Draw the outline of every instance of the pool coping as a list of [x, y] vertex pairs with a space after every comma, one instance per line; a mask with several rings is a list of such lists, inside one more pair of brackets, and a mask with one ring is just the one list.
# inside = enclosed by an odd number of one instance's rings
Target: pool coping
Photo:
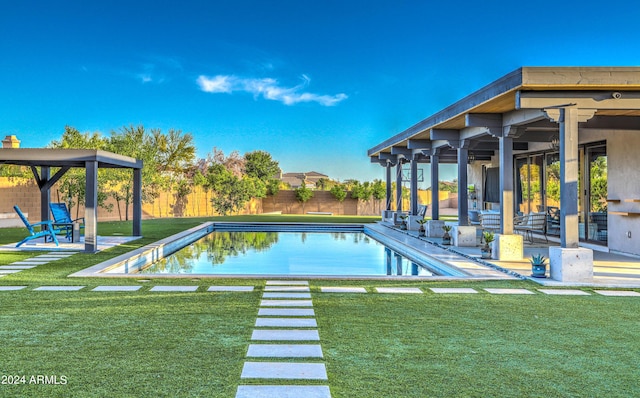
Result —
[[207, 222], [202, 224], [92, 266], [69, 275], [69, 277], [131, 278], [179, 278], [202, 279], [207, 278], [216, 279], [262, 279], [267, 278], [306, 279], [365, 280], [382, 280], [405, 281], [427, 280], [434, 281], [465, 280], [500, 280], [513, 278], [506, 274], [497, 276], [479, 275], [474, 275], [467, 272], [446, 261], [439, 260], [415, 244], [410, 244], [389, 234], [381, 233], [384, 237], [406, 247], [411, 252], [419, 252], [421, 256], [433, 258], [438, 264], [435, 269], [450, 268], [458, 275], [434, 276], [394, 275], [390, 276], [382, 275], [285, 275], [263, 274], [240, 275], [218, 274], [151, 274], [104, 272], [120, 267], [124, 268], [131, 266], [139, 267], [149, 264], [174, 252], [211, 232], [218, 226], [234, 230], [252, 230], [275, 229], [289, 231], [323, 231], [328, 232], [354, 230], [365, 232], [366, 228], [380, 234], [381, 230], [373, 226], [378, 224], [352, 223], [285, 223], [263, 222]]

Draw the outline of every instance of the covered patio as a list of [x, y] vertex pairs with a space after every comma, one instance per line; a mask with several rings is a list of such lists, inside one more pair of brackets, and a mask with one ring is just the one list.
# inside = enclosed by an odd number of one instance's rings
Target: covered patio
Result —
[[[637, 238], [640, 233], [640, 184], [628, 183], [640, 180], [640, 160], [635, 149], [640, 143], [640, 67], [523, 67], [512, 72], [368, 150], [370, 160], [386, 168], [387, 206], [382, 218], [391, 219], [394, 213], [408, 211], [410, 230], [419, 228], [413, 219], [418, 213], [418, 164], [429, 164], [431, 187], [439, 186], [439, 163], [454, 163], [458, 165], [458, 204], [459, 222], [455, 234], [471, 234], [472, 225], [468, 216], [475, 211], [493, 211], [499, 214], [499, 226], [494, 244], [493, 260], [519, 262], [528, 258], [522, 236], [515, 234], [514, 218], [519, 214], [550, 213], [555, 209], [554, 232], [558, 242], [548, 248], [552, 280], [566, 282], [593, 282], [596, 251], [640, 256]], [[409, 166], [410, 209], [402, 209], [402, 165]], [[591, 172], [604, 170], [599, 193], [592, 189]], [[438, 190], [432, 189], [432, 220], [439, 221]], [[552, 183], [557, 184], [557, 193], [552, 197]], [[599, 170], [593, 169], [596, 160], [602, 163]], [[493, 187], [486, 182], [494, 175]], [[396, 182], [395, 195], [390, 186]]]
[[[86, 175], [85, 198], [85, 228], [84, 251], [90, 253], [98, 251], [97, 233], [98, 187], [98, 168], [128, 168], [133, 170], [133, 236], [141, 236], [142, 205], [141, 198], [141, 172], [143, 165], [143, 161], [101, 150], [73, 149], [56, 149], [9, 148], [0, 150], [0, 164], [27, 166], [31, 168], [40, 192], [40, 217], [42, 221], [50, 219], [50, 212], [49, 208], [51, 187], [71, 168], [84, 168]], [[52, 177], [51, 168], [59, 168]]]

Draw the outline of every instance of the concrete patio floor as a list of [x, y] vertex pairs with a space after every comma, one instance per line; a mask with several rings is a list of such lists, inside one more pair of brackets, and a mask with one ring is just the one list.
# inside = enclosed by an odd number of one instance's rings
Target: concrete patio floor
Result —
[[[57, 246], [52, 242], [44, 242], [44, 237], [28, 241], [21, 246], [17, 248], [16, 247], [17, 242], [4, 245], [0, 245], [0, 251], [76, 251], [80, 252], [85, 250], [84, 237], [81, 237], [79, 242], [69, 242], [63, 237], [58, 237], [59, 241], [59, 245]], [[98, 251], [100, 251], [120, 245], [141, 238], [134, 236], [97, 236], [98, 247]]]
[[[531, 265], [529, 261], [532, 255], [542, 254], [548, 259], [550, 246], [560, 246], [560, 244], [551, 240], [546, 244], [543, 237], [536, 237], [533, 243], [524, 241], [524, 256], [522, 260], [518, 261], [481, 260], [519, 274], [545, 286], [578, 286], [630, 288], [640, 288], [640, 258], [626, 255], [602, 251], [592, 246], [585, 246], [593, 249], [594, 269], [594, 278], [592, 283], [568, 283], [560, 282], [547, 278], [531, 278]], [[479, 237], [477, 247], [467, 247], [445, 246], [450, 251], [468, 256], [477, 257], [480, 261], [480, 242]], [[419, 238], [441, 245], [442, 239], [436, 238]], [[406, 233], [417, 237], [417, 231], [410, 231]], [[550, 270], [547, 266], [547, 275]]]

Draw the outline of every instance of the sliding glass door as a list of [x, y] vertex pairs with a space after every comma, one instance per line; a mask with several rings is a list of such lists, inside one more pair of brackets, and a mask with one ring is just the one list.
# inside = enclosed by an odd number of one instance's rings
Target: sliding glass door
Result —
[[584, 186], [588, 188], [583, 191], [584, 194], [583, 203], [589, 204], [585, 207], [584, 222], [584, 227], [580, 234], [585, 240], [595, 242], [593, 243], [607, 244], [608, 240], [607, 213], [607, 156], [605, 143], [594, 144], [586, 145], [584, 149], [585, 161], [580, 164], [585, 164], [584, 181]]
[[[557, 151], [543, 152], [515, 157], [515, 186], [516, 190], [515, 213], [526, 214], [534, 212], [545, 212], [547, 220], [547, 234], [560, 236], [560, 157]], [[607, 222], [607, 164], [606, 143], [602, 142], [583, 145], [579, 146], [579, 170], [578, 193], [579, 231], [580, 240], [601, 244], [607, 244], [608, 233]]]

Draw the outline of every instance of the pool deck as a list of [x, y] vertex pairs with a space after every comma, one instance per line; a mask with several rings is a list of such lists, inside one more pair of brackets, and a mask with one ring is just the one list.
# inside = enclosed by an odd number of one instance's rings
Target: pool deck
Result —
[[524, 258], [519, 261], [484, 260], [480, 258], [480, 241], [476, 247], [442, 246], [442, 239], [418, 237], [418, 231], [401, 231], [387, 224], [379, 223], [380, 226], [396, 233], [404, 234], [416, 240], [429, 242], [440, 247], [445, 247], [448, 252], [473, 258], [479, 263], [485, 262], [491, 265], [528, 279], [545, 286], [572, 286], [595, 287], [624, 288], [640, 288], [640, 258], [626, 255], [601, 251], [594, 248], [593, 252], [594, 266], [594, 278], [592, 283], [559, 282], [548, 278], [544, 279], [530, 277], [531, 267], [529, 260], [532, 254], [541, 254], [548, 258], [550, 246], [560, 246], [557, 242], [550, 241], [546, 243], [543, 238], [534, 239], [534, 243], [524, 242]]
[[[451, 266], [463, 271], [468, 276], [460, 277], [434, 277], [424, 278], [416, 277], [388, 278], [394, 280], [408, 280], [412, 279], [435, 280], [493, 280], [528, 279], [545, 286], [570, 286], [624, 288], [640, 288], [640, 258], [597, 250], [593, 250], [594, 266], [594, 279], [592, 283], [564, 283], [549, 279], [531, 278], [531, 266], [528, 259], [534, 254], [541, 254], [548, 258], [550, 246], [558, 246], [557, 242], [551, 241], [547, 243], [540, 239], [536, 239], [533, 244], [525, 241], [523, 259], [519, 261], [484, 260], [480, 258], [480, 242], [474, 247], [443, 246], [441, 238], [430, 238], [418, 237], [417, 231], [403, 231], [384, 223], [364, 224], [366, 228], [373, 230]], [[44, 243], [42, 239], [35, 239], [18, 248], [11, 244], [0, 246], [0, 251], [82, 251], [84, 247], [83, 242], [73, 243], [65, 242], [63, 238], [58, 246], [52, 243]], [[138, 237], [124, 236], [98, 237], [99, 250], [107, 249], [139, 238]], [[326, 276], [300, 276], [312, 279], [333, 279]], [[184, 277], [211, 277], [211, 275], [190, 275]], [[369, 279], [367, 278], [339, 278], [334, 279]], [[103, 274], [98, 276], [111, 277], [116, 275]], [[260, 278], [260, 275], [251, 275], [250, 278]], [[263, 275], [266, 279], [273, 276]], [[375, 279], [385, 279], [376, 276]]]
[[[43, 237], [41, 238], [33, 239], [25, 243], [21, 247], [16, 247], [17, 242], [3, 245], [0, 245], [0, 252], [5, 251], [45, 251], [49, 252], [58, 251], [64, 252], [68, 251], [81, 252], [85, 250], [84, 237], [81, 237], [79, 242], [68, 242], [64, 237], [59, 238], [59, 245], [57, 246], [52, 242], [45, 242]], [[97, 238], [98, 246], [97, 248], [99, 252], [140, 238], [135, 236], [98, 236]]]

